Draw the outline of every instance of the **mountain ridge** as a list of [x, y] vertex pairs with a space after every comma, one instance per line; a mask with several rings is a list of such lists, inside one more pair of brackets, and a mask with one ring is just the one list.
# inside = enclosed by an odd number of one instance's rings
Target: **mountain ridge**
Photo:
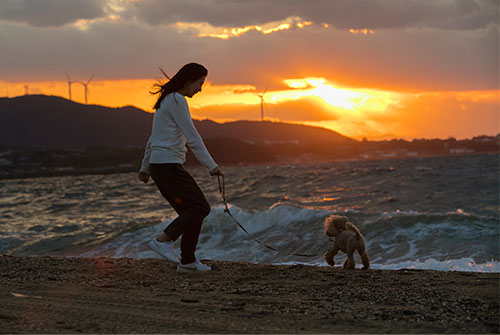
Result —
[[[56, 96], [36, 95], [27, 95], [14, 98], [0, 98], [0, 142], [2, 147], [18, 147], [63, 148], [93, 146], [144, 146], [151, 131], [153, 114], [132, 106], [114, 107], [109, 107], [98, 105], [85, 105]], [[237, 121], [221, 123], [207, 119], [203, 120], [192, 120], [203, 139], [230, 138], [254, 144], [283, 143], [307, 144], [312, 143], [351, 143], [356, 141], [333, 131], [323, 128], [278, 122], [262, 121]]]

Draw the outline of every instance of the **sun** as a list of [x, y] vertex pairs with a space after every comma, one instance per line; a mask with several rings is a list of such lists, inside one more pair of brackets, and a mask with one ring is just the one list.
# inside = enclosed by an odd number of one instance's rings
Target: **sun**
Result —
[[340, 89], [333, 86], [325, 83], [327, 81], [323, 79], [311, 79], [307, 82], [315, 88], [310, 90], [310, 94], [314, 95], [324, 100], [328, 104], [334, 107], [342, 108], [348, 110], [355, 111], [360, 102], [363, 98], [363, 94], [345, 89]]
[[271, 103], [278, 103], [284, 100], [293, 100], [305, 97], [315, 97], [320, 99], [330, 107], [336, 110], [342, 110], [345, 112], [362, 112], [366, 110], [373, 111], [383, 111], [390, 105], [396, 103], [398, 99], [396, 95], [392, 92], [381, 91], [366, 89], [362, 89], [342, 88], [329, 82], [323, 78], [304, 78], [300, 79], [287, 79], [283, 81], [291, 90], [280, 91], [271, 93], [268, 101]]
[[[365, 112], [384, 114], [390, 106], [398, 105], [401, 100], [401, 96], [394, 92], [369, 89], [342, 87], [323, 78], [311, 77], [306, 78], [286, 79], [282, 80], [286, 87], [284, 89], [267, 91], [265, 95], [265, 103], [269, 105], [278, 105], [284, 103], [313, 98], [337, 115], [349, 115], [360, 117]], [[260, 101], [256, 87], [252, 85], [214, 85], [206, 83], [203, 94], [195, 97], [190, 103], [191, 106], [199, 109], [214, 105], [214, 103], [225, 105], [257, 106], [259, 108]]]

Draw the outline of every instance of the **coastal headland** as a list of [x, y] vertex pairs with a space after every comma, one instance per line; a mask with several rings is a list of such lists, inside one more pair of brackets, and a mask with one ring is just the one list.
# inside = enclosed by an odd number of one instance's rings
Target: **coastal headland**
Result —
[[346, 271], [339, 268], [316, 267], [301, 265], [270, 265], [243, 263], [205, 261], [214, 268], [210, 273], [190, 275], [176, 273], [176, 264], [156, 259], [35, 257], [0, 256], [0, 293], [2, 301], [0, 305], [0, 333], [496, 333], [500, 332], [499, 317], [500, 273], [454, 272], [403, 269], [399, 270], [356, 270]]

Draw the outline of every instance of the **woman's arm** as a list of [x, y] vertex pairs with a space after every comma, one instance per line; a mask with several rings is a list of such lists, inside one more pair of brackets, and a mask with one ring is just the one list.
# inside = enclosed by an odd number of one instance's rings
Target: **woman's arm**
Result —
[[186, 100], [182, 95], [176, 93], [177, 103], [173, 104], [172, 113], [174, 120], [185, 137], [189, 146], [199, 161], [208, 168], [211, 173], [217, 168], [217, 165], [206, 148], [206, 147], [201, 137], [195, 127], [191, 118]]

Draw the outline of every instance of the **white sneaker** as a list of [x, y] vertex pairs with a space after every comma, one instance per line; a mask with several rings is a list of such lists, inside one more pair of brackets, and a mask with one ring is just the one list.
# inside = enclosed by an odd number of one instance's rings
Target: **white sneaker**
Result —
[[173, 246], [174, 242], [173, 241], [169, 242], [160, 242], [156, 240], [156, 238], [155, 238], [148, 243], [149, 248], [159, 255], [168, 260], [177, 263], [179, 263], [179, 258]]
[[200, 272], [204, 272], [211, 271], [211, 267], [202, 263], [196, 258], [194, 262], [186, 264], [182, 264], [182, 263], [177, 266], [177, 272], [196, 272], [196, 271]]

